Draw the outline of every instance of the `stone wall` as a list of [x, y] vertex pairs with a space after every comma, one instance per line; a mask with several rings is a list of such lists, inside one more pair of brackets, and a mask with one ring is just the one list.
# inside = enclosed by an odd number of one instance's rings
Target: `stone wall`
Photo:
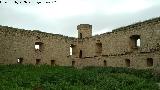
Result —
[[[120, 67], [143, 68], [148, 68], [159, 67], [160, 63], [160, 17], [157, 18], [152, 19], [142, 22], [138, 22], [138, 23], [123, 27], [116, 29], [111, 32], [104, 33], [100, 35], [92, 36], [91, 38], [92, 32], [92, 26], [88, 24], [81, 24], [77, 26], [78, 34], [78, 38], [69, 37], [57, 34], [46, 33], [36, 30], [32, 31], [30, 30], [26, 30], [3, 26], [0, 26], [0, 64], [13, 64], [20, 63], [16, 60], [22, 60], [21, 64], [44, 64], [64, 66], [73, 66], [77, 67], [92, 66], [105, 66]], [[40, 46], [40, 49], [35, 49], [35, 44]], [[139, 39], [140, 41], [140, 47], [136, 44]], [[70, 48], [72, 48], [72, 55], [70, 55]], [[82, 34], [82, 38], [80, 38], [80, 33]]]
[[[51, 64], [51, 60], [55, 60], [54, 64], [57, 65], [67, 65], [65, 66], [71, 65], [71, 63], [68, 57], [70, 52], [69, 53], [70, 43], [75, 39], [73, 38], [67, 37], [60, 35], [54, 34], [50, 34], [37, 31], [31, 31], [16, 29], [17, 28], [5, 27], [1, 26], [0, 29], [0, 42], [1, 40], [0, 47], [0, 63], [5, 64], [16, 64], [18, 58], [23, 58], [23, 60], [22, 64], [36, 64], [36, 59], [40, 59], [39, 65], [40, 64]], [[36, 42], [41, 43], [41, 48], [39, 49], [35, 49], [35, 44]]]
[[[160, 46], [160, 18], [156, 18], [154, 19], [153, 19], [127, 26], [116, 29], [111, 32], [109, 32], [99, 35], [88, 38], [82, 39], [83, 43], [80, 48], [83, 52], [83, 57], [80, 59], [75, 59], [76, 62], [81, 64], [77, 64], [77, 66], [81, 67], [86, 66], [106, 66], [121, 67], [125, 67], [127, 66], [135, 68], [145, 68], [150, 67], [148, 68], [159, 66], [160, 62], [160, 52], [159, 54]], [[133, 38], [137, 35], [140, 40], [140, 46], [135, 47], [134, 48], [132, 44], [134, 43]], [[153, 59], [153, 67], [152, 65], [150, 66], [147, 65], [147, 59], [149, 58]], [[129, 60], [129, 65], [127, 65], [127, 61], [125, 60]], [[102, 50], [97, 50], [97, 46], [100, 49]], [[96, 53], [99, 52], [101, 53]]]

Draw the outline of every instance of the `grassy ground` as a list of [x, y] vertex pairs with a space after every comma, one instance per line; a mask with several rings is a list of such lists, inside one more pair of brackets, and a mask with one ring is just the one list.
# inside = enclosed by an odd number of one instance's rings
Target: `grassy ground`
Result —
[[101, 67], [89, 67], [82, 69], [77, 69], [70, 67], [56, 67], [45, 65], [38, 66], [28, 65], [0, 65], [0, 90], [51, 90], [159, 90], [157, 85], [156, 83], [160, 82], [160, 77], [156, 76], [154, 76], [150, 70], [139, 70], [123, 68]]

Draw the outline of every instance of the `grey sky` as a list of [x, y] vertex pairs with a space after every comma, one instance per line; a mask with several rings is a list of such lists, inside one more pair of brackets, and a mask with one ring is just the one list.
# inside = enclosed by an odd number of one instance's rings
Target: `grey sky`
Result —
[[[115, 28], [116, 28], [134, 23], [140, 21], [160, 16], [160, 0], [57, 0], [53, 3], [49, 4], [44, 3], [45, 1], [49, 1], [51, 2], [56, 0], [26, 0], [25, 1], [29, 2], [30, 1], [32, 3], [30, 4], [24, 4], [26, 3], [18, 4], [18, 5], [14, 3], [14, 0], [1, 0], [0, 7], [0, 25], [16, 27], [16, 28], [20, 28], [32, 30], [38, 30], [46, 32], [48, 32], [56, 34], [62, 34], [64, 35], [77, 37], [77, 33], [76, 26], [79, 24], [89, 24], [93, 25], [93, 34], [98, 34], [110, 31]], [[36, 4], [37, 1], [39, 1], [44, 2], [41, 4]], [[18, 0], [16, 1], [21, 1], [23, 2], [24, 0]], [[5, 1], [8, 3], [3, 3]]]

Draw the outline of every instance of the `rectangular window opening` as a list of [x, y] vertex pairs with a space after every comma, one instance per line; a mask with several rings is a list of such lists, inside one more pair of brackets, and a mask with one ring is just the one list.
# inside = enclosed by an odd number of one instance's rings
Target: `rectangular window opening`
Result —
[[82, 33], [79, 33], [79, 38], [82, 39]]
[[153, 59], [151, 58], [147, 58], [147, 67], [152, 67], [153, 65]]
[[18, 58], [17, 61], [17, 63], [22, 64], [23, 60], [23, 58]]
[[71, 44], [70, 47], [70, 55], [75, 55], [75, 51], [76, 45]]
[[55, 60], [51, 60], [51, 65], [55, 65]]
[[107, 63], [105, 59], [103, 63], [105, 67], [106, 65], [107, 67]]
[[130, 60], [128, 59], [126, 59], [125, 62], [126, 67], [130, 67]]
[[102, 51], [102, 43], [96, 43], [96, 55], [99, 55], [97, 56], [101, 55]]
[[134, 48], [132, 49], [137, 48], [141, 46], [141, 42], [140, 35], [133, 35], [130, 37], [131, 41], [131, 47]]
[[70, 55], [73, 55], [72, 51], [73, 53], [72, 48], [73, 47], [70, 47]]
[[36, 59], [36, 63], [37, 65], [40, 64], [41, 59]]
[[80, 50], [79, 54], [79, 58], [82, 58], [82, 50]]
[[136, 44], [138, 44], [135, 46], [140, 47], [140, 39], [137, 39], [136, 43], [137, 42]]
[[43, 43], [41, 42], [35, 42], [35, 49], [37, 50], [41, 50], [42, 48]]
[[75, 66], [75, 61], [72, 61], [72, 66]]

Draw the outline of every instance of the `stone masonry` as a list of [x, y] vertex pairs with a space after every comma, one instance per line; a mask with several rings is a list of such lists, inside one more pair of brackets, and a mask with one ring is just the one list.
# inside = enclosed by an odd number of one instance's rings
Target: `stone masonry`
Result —
[[94, 66], [103, 66], [120, 67], [143, 68], [152, 68], [160, 66], [160, 17], [158, 17], [153, 19], [147, 20], [143, 22], [140, 22], [127, 26], [116, 29], [109, 32], [94, 36], [92, 36], [92, 25], [86, 24], [81, 24], [77, 26], [78, 34], [78, 38], [63, 36], [63, 35], [47, 33], [36, 30], [30, 31], [32, 30], [26, 30], [20, 29], [4, 26], [0, 26], [0, 64], [45, 64], [63, 66], [73, 66], [77, 67]]

